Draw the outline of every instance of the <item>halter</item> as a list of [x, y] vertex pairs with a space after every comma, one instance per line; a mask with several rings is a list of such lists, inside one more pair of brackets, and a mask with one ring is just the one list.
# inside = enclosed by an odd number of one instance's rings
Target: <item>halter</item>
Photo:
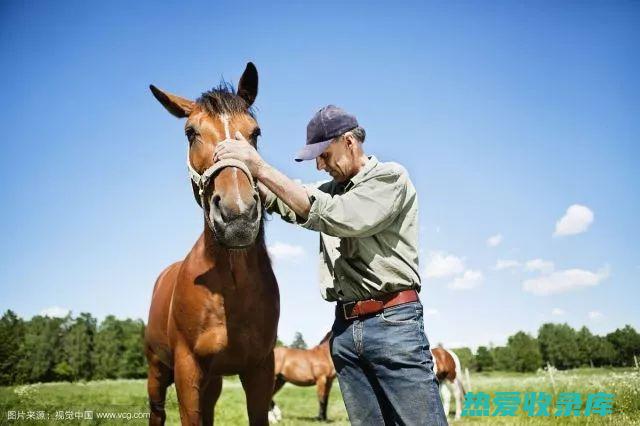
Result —
[[[204, 193], [209, 181], [217, 175], [223, 168], [230, 167], [235, 167], [241, 170], [247, 177], [254, 191], [258, 192], [257, 182], [254, 179], [250, 171], [244, 162], [234, 159], [226, 159], [217, 161], [210, 167], [200, 174], [194, 169], [190, 161], [188, 147], [187, 152], [187, 163], [189, 175], [191, 180], [198, 188], [198, 194], [200, 201], [200, 205], [204, 210], [205, 204]], [[226, 139], [231, 141], [228, 121], [229, 117], [225, 114], [221, 114], [220, 118], [224, 123]], [[261, 215], [261, 200], [258, 196], [258, 214]], [[207, 218], [207, 222], [209, 222], [208, 215], [204, 214]]]
[[220, 160], [216, 162], [210, 167], [204, 171], [201, 175], [194, 169], [190, 162], [189, 156], [187, 153], [187, 164], [190, 177], [192, 181], [198, 188], [198, 193], [201, 202], [201, 206], [204, 206], [204, 192], [211, 178], [215, 177], [218, 172], [224, 168], [229, 167], [236, 167], [243, 171], [249, 180], [252, 187], [257, 191], [257, 186], [251, 173], [245, 163], [239, 160], [231, 159]]

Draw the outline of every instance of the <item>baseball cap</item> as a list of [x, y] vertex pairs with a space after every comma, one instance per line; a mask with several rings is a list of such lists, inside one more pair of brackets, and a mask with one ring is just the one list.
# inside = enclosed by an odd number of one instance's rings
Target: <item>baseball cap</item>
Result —
[[359, 126], [356, 117], [348, 113], [342, 109], [334, 105], [327, 105], [318, 111], [309, 122], [307, 126], [307, 136], [306, 145], [300, 150], [295, 158], [296, 161], [311, 160], [322, 154], [331, 142], [332, 139]]

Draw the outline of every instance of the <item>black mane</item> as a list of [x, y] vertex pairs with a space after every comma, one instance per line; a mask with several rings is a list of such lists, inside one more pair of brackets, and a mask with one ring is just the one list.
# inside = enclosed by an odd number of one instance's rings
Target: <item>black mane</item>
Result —
[[205, 109], [210, 115], [227, 114], [231, 115], [241, 113], [247, 113], [255, 118], [253, 109], [248, 106], [245, 100], [236, 94], [236, 90], [232, 84], [222, 80], [218, 86], [202, 94], [195, 102]]

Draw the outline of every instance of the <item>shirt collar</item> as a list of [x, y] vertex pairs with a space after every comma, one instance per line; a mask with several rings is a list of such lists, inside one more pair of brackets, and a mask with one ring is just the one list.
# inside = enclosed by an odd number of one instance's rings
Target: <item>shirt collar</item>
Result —
[[373, 156], [369, 156], [367, 161], [359, 172], [348, 181], [345, 186], [345, 191], [349, 190], [363, 180], [366, 176], [378, 163], [377, 157]]

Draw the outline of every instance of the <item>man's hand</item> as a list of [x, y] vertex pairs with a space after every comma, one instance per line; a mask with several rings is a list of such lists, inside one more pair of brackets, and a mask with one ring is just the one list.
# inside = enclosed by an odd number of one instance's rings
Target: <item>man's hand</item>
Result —
[[236, 140], [226, 140], [218, 143], [214, 152], [214, 162], [217, 161], [227, 159], [236, 159], [244, 162], [253, 176], [257, 178], [260, 168], [266, 164], [253, 146], [249, 143], [238, 130], [235, 134]]
[[302, 219], [307, 219], [311, 206], [311, 204], [305, 188], [269, 165], [263, 160], [256, 150], [243, 136], [240, 132], [236, 132], [235, 136], [237, 140], [226, 140], [218, 143], [214, 152], [214, 161], [229, 159], [234, 159], [242, 161], [246, 164], [250, 172], [258, 183], [258, 189], [263, 201], [265, 198], [266, 190], [270, 190]]

